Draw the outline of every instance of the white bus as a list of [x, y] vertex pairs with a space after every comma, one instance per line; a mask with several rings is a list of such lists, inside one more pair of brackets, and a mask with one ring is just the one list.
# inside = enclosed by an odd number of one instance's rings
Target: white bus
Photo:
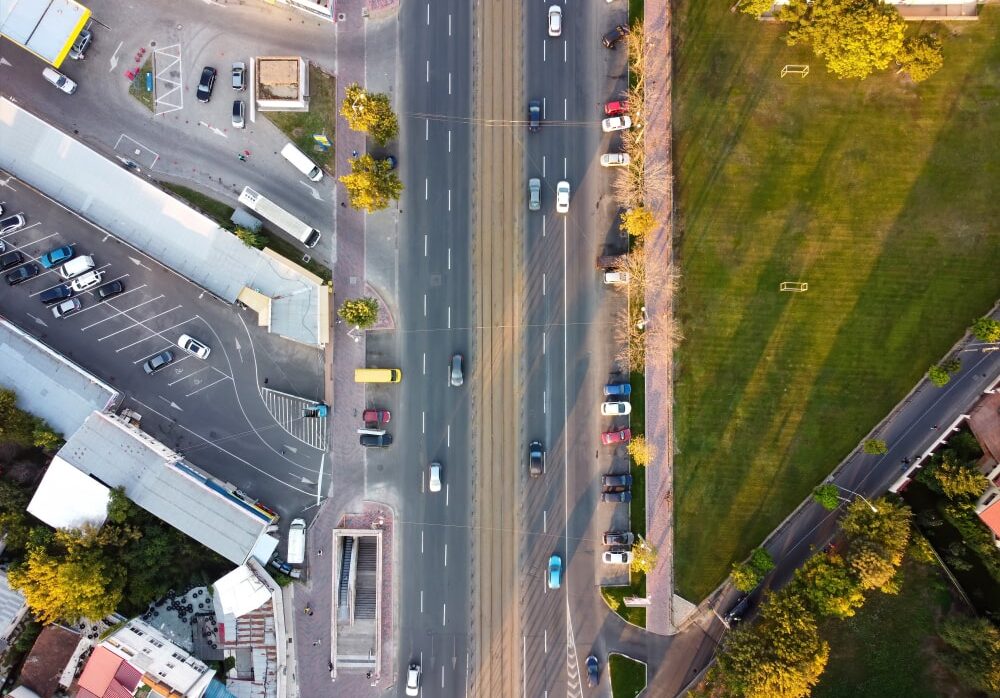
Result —
[[265, 197], [249, 187], [245, 187], [238, 199], [240, 203], [258, 213], [309, 248], [315, 247], [321, 236], [319, 231], [306, 224]]
[[303, 153], [293, 143], [287, 143], [281, 151], [281, 155], [293, 165], [299, 171], [313, 181], [320, 181], [323, 177], [323, 171], [310, 159]]

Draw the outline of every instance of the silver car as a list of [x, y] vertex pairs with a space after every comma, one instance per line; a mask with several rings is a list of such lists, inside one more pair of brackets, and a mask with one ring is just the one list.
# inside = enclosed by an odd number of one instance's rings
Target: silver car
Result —
[[540, 210], [540, 202], [541, 182], [539, 178], [531, 178], [528, 183], [529, 193], [529, 210], [534, 211]]
[[463, 356], [459, 353], [457, 353], [452, 356], [450, 364], [450, 384], [455, 387], [462, 386], [464, 382], [463, 367]]

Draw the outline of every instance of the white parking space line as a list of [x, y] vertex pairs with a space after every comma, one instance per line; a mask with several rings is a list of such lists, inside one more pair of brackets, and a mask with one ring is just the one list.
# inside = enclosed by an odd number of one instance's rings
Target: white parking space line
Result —
[[192, 392], [185, 395], [185, 397], [190, 397], [219, 383], [228, 380], [232, 380], [231, 377], [225, 375], [213, 382], [203, 386], [197, 389]]
[[190, 374], [184, 376], [168, 383], [167, 385], [171, 386], [181, 381], [186, 379], [197, 375], [205, 371], [212, 370], [213, 367], [207, 365], [202, 368]]
[[167, 314], [183, 307], [182, 305], [177, 305], [175, 307], [139, 321], [133, 319], [133, 323], [126, 327], [98, 339], [98, 341], [103, 341], [111, 337], [139, 326], [143, 326], [144, 323]]
[[128, 139], [133, 145], [126, 144], [126, 148], [122, 148], [122, 152], [128, 152], [132, 157], [132, 159], [140, 159], [143, 155], [143, 151], [147, 151], [153, 158], [146, 166], [151, 169], [156, 163], [160, 157], [158, 153], [147, 146], [144, 145], [132, 137], [125, 134], [121, 134], [114, 147], [114, 151], [118, 151], [123, 139]]
[[194, 321], [198, 319], [197, 316], [193, 316], [193, 317], [160, 331], [153, 330], [144, 326], [142, 327], [153, 333], [150, 337], [143, 338], [115, 350], [117, 353], [155, 337], [159, 337], [165, 340], [170, 341], [163, 333], [167, 332], [176, 328]]
[[109, 304], [102, 304], [95, 307], [109, 307], [116, 311], [114, 313], [96, 322], [81, 328], [81, 331], [85, 331], [94, 327], [106, 321], [121, 315], [127, 315], [127, 313], [149, 303], [166, 297], [162, 294], [156, 297], [144, 301], [127, 309], [118, 309], [114, 306]]

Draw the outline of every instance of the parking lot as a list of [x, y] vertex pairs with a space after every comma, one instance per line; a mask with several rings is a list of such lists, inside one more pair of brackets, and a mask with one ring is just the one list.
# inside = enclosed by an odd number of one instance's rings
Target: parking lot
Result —
[[[0, 312], [11, 321], [124, 393], [126, 405], [142, 415], [141, 427], [220, 480], [229, 482], [286, 517], [313, 503], [325, 458], [322, 451], [294, 437], [289, 416], [268, 411], [260, 392], [261, 385], [312, 400], [322, 398], [322, 352], [274, 336], [256, 326], [256, 315], [224, 302], [11, 179], [0, 192], [5, 215], [23, 213], [27, 225], [2, 237], [6, 253], [19, 252], [24, 260], [4, 270], [4, 277], [22, 267], [37, 266], [38, 274], [16, 285], [0, 284]], [[82, 279], [95, 272], [100, 279], [73, 295], [80, 307], [59, 318], [41, 299], [42, 293], [70, 282], [60, 277], [58, 266], [47, 270], [38, 258], [63, 245], [72, 248], [74, 260], [92, 256], [95, 267], [73, 278]], [[193, 337], [210, 350], [203, 359], [177, 346], [181, 335]], [[168, 350], [174, 360], [150, 375], [143, 364]], [[121, 283], [121, 292], [102, 300], [96, 290], [116, 281]]]

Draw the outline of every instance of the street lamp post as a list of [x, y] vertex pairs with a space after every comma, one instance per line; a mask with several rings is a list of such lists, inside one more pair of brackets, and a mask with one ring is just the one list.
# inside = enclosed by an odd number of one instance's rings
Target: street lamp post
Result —
[[[839, 489], [844, 490], [844, 491], [855, 495], [865, 502], [869, 508], [874, 512], [872, 513], [878, 513], [878, 509], [866, 498], [864, 496], [857, 492], [841, 486], [831, 482]], [[840, 498], [844, 501], [850, 501], [845, 498]]]

